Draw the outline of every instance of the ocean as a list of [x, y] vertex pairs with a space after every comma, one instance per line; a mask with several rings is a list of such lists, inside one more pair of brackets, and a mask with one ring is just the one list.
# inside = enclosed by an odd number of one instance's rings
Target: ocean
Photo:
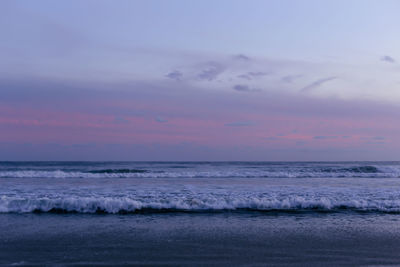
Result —
[[400, 263], [400, 162], [0, 162], [0, 265], [57, 265], [61, 266], [92, 265], [168, 265], [172, 266], [215, 265], [251, 265], [255, 266], [318, 265], [391, 265]]

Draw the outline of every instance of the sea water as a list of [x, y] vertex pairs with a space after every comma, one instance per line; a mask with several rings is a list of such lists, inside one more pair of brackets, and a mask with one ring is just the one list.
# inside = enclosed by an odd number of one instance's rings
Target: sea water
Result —
[[287, 264], [350, 264], [400, 264], [400, 190], [400, 162], [138, 162], [1, 162], [0, 167], [0, 264], [57, 264], [61, 265], [78, 264], [167, 264], [176, 265]]

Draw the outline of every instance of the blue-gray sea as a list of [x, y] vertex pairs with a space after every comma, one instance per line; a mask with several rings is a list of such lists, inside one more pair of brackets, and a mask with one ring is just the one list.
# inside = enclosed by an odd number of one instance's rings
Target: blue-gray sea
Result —
[[169, 265], [173, 266], [214, 265], [253, 265], [257, 266], [274, 265], [400, 265], [400, 162], [0, 162], [0, 265], [57, 265], [61, 266], [78, 265]]

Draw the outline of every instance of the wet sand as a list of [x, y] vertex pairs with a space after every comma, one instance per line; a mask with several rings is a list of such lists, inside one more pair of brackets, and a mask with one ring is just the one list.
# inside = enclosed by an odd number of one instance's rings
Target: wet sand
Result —
[[222, 266], [230, 265], [277, 266], [294, 265], [298, 266], [377, 265], [387, 265], [400, 264], [400, 222], [397, 215], [381, 214], [371, 215], [339, 213], [333, 214], [305, 213], [289, 214], [258, 214], [236, 213], [206, 214], [179, 214], [92, 215], [72, 214], [0, 214], [0, 265], [7, 265], [144, 265], [169, 265], [173, 266], [216, 265]]

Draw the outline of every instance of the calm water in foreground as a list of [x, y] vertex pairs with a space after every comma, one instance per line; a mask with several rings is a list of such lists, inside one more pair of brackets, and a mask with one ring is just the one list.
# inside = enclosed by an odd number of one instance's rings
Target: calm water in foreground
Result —
[[400, 264], [400, 162], [265, 163], [259, 162], [228, 162], [220, 163], [198, 162], [141, 163], [135, 162], [23, 162], [1, 162], [0, 167], [0, 265], [7, 265], [117, 265], [122, 264], [155, 265], [316, 265], [385, 265]]

